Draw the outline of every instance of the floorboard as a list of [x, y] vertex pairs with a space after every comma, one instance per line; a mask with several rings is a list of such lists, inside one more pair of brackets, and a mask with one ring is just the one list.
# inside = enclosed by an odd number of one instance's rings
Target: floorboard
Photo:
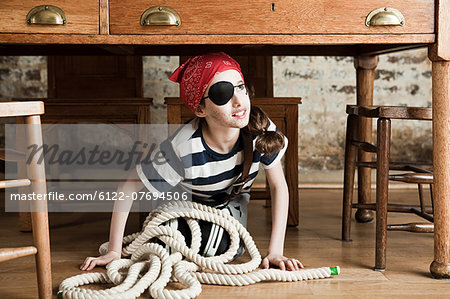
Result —
[[[375, 223], [361, 224], [352, 222], [352, 242], [340, 242], [342, 190], [316, 189], [300, 189], [300, 223], [299, 227], [288, 227], [286, 239], [285, 255], [298, 257], [307, 268], [340, 265], [342, 273], [329, 279], [290, 283], [269, 282], [243, 287], [204, 286], [200, 298], [289, 298], [325, 296], [336, 298], [384, 297], [389, 298], [409, 297], [420, 298], [450, 298], [450, 281], [432, 279], [428, 271], [433, 255], [433, 235], [402, 232], [388, 232], [387, 268], [385, 272], [377, 272], [372, 270], [374, 263]], [[98, 246], [107, 239], [110, 214], [106, 213], [54, 213], [50, 215], [54, 294], [56, 294], [59, 284], [64, 278], [80, 274], [79, 265], [87, 255], [96, 255]], [[0, 264], [0, 298], [36, 298], [36, 286], [33, 256], [15, 260]], [[265, 207], [265, 201], [251, 201], [248, 228], [262, 254], [267, 250], [270, 233], [270, 208]], [[17, 232], [17, 215], [13, 213], [5, 213], [2, 207], [0, 214], [0, 247], [31, 244], [31, 234]], [[392, 202], [416, 204], [418, 194], [413, 190], [392, 190], [391, 195]], [[416, 216], [408, 214], [389, 214], [388, 223], [416, 222], [421, 220]], [[139, 228], [137, 215], [133, 215], [127, 226], [127, 233], [135, 232]], [[102, 267], [93, 271], [105, 271]], [[148, 292], [141, 298], [149, 298]]]

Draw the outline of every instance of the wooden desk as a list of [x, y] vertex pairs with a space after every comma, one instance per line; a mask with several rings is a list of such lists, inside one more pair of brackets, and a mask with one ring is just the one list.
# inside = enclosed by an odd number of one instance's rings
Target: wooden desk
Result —
[[[373, 75], [377, 60], [376, 55], [423, 46], [429, 46], [429, 57], [432, 61], [433, 107], [433, 150], [435, 203], [434, 260], [429, 268], [435, 278], [450, 278], [450, 78], [450, 0], [386, 0], [383, 4], [397, 9], [404, 17], [404, 21], [381, 7], [378, 1], [344, 0], [340, 1], [330, 0], [313, 1], [301, 0], [288, 0], [268, 1], [264, 0], [234, 1], [219, 0], [213, 1], [199, 0], [193, 5], [186, 5], [181, 1], [170, 0], [152, 3], [170, 6], [181, 18], [171, 26], [140, 26], [141, 17], [150, 4], [144, 0], [123, 1], [119, 0], [107, 0], [57, 1], [57, 5], [65, 12], [67, 19], [60, 25], [27, 25], [26, 16], [33, 7], [42, 4], [39, 0], [26, 1], [9, 0], [0, 7], [0, 55], [84, 55], [191, 55], [208, 51], [225, 51], [232, 55], [342, 55], [357, 56], [357, 104], [371, 105], [372, 101]], [[366, 26], [366, 19], [377, 7], [382, 9], [377, 22], [383, 19], [398, 22], [399, 26]], [[142, 20], [150, 23], [154, 22], [153, 16], [160, 16], [158, 8], [150, 19]], [[361, 132], [367, 132], [371, 127], [363, 123]], [[365, 200], [362, 194], [360, 200]]]

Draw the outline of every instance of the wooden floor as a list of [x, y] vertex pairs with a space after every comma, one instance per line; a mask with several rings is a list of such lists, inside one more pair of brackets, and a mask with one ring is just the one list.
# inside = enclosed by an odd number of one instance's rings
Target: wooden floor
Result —
[[[204, 286], [200, 298], [303, 298], [317, 296], [348, 298], [380, 297], [393, 298], [403, 297], [424, 298], [450, 298], [450, 281], [431, 279], [428, 269], [433, 257], [433, 234], [416, 234], [404, 232], [388, 232], [387, 270], [383, 272], [376, 272], [372, 270], [374, 262], [374, 223], [364, 224], [353, 223], [352, 230], [353, 242], [344, 243], [340, 241], [341, 216], [341, 190], [314, 189], [316, 190], [300, 190], [300, 226], [296, 228], [289, 228], [287, 233], [285, 255], [298, 257], [306, 267], [340, 266], [342, 273], [329, 279], [289, 283], [267, 282], [245, 287], [232, 287]], [[83, 259], [89, 255], [95, 255], [98, 247], [108, 236], [109, 214], [62, 214], [51, 214], [51, 237], [54, 293], [56, 294], [59, 283], [65, 278], [81, 273], [78, 267]], [[36, 298], [36, 287], [33, 256], [0, 264], [0, 298]], [[270, 227], [270, 209], [264, 206], [264, 201], [253, 201], [250, 205], [250, 211], [248, 228], [262, 254], [268, 246]], [[17, 216], [12, 213], [4, 213], [2, 208], [0, 220], [0, 246], [16, 246], [31, 242], [31, 235], [17, 232], [16, 226]], [[398, 202], [406, 202], [415, 203], [417, 195], [413, 190], [394, 190], [390, 197]], [[390, 214], [389, 223], [399, 223], [419, 220], [415, 216], [402, 214]], [[138, 231], [138, 217], [132, 217], [126, 232]], [[148, 292], [141, 298], [149, 298]], [[100, 268], [93, 271], [104, 271]]]

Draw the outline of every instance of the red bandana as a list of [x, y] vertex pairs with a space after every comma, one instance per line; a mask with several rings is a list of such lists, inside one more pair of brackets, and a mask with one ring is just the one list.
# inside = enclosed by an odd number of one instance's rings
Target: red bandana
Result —
[[239, 64], [232, 58], [228, 55], [222, 52], [217, 53], [212, 53], [193, 57], [189, 59], [178, 68], [169, 78], [171, 81], [180, 83], [180, 92], [183, 103], [194, 112], [197, 107], [200, 103], [203, 96], [210, 82], [211, 82], [215, 75], [228, 70], [233, 69], [239, 72], [243, 81], [244, 79]]

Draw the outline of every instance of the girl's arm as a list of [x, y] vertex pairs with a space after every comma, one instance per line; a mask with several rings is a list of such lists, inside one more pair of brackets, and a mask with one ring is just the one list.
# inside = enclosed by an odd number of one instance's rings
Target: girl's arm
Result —
[[135, 169], [130, 174], [125, 182], [121, 183], [118, 188], [117, 193], [121, 194], [123, 191], [125, 200], [121, 201], [116, 201], [114, 205], [114, 210], [111, 219], [108, 252], [104, 255], [97, 257], [87, 257], [82, 265], [79, 269], [88, 271], [93, 269], [96, 266], [107, 265], [111, 262], [120, 258], [121, 257], [122, 241], [126, 224], [127, 218], [133, 202], [131, 193], [140, 191], [144, 186], [139, 178]]
[[288, 270], [297, 270], [304, 267], [302, 265], [297, 259], [283, 257], [284, 242], [287, 222], [289, 203], [289, 193], [283, 170], [280, 162], [277, 162], [274, 167], [264, 170], [269, 184], [272, 204], [272, 231], [267, 256], [263, 260], [262, 264], [264, 268], [268, 268], [271, 264], [279, 267], [280, 269], [285, 270], [287, 265]]

